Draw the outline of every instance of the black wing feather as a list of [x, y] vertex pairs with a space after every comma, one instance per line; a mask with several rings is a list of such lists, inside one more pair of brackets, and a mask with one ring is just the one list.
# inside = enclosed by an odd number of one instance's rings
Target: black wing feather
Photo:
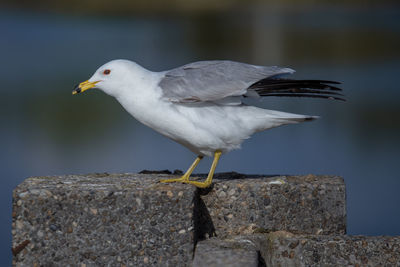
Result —
[[259, 81], [250, 86], [247, 90], [253, 90], [257, 92], [260, 96], [273, 96], [296, 97], [309, 97], [318, 98], [333, 99], [338, 100], [345, 101], [345, 99], [339, 96], [343, 96], [343, 94], [339, 93], [342, 89], [331, 84], [340, 84], [340, 82], [323, 80], [295, 80], [287, 79], [267, 78]]

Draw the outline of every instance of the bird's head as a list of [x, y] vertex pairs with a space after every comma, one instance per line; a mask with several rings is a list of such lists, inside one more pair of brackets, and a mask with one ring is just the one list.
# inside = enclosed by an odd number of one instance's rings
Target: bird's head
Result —
[[76, 94], [81, 93], [89, 89], [95, 88], [99, 89], [112, 96], [117, 97], [126, 86], [127, 80], [138, 79], [141, 72], [140, 70], [144, 70], [139, 65], [131, 61], [127, 60], [117, 59], [109, 62], [98, 68], [91, 78], [86, 81], [82, 82], [75, 86], [74, 91], [73, 89], [72, 94]]

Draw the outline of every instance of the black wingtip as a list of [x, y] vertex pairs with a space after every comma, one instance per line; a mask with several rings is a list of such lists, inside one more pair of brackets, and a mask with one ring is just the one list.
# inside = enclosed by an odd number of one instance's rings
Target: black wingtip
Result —
[[342, 91], [342, 89], [331, 84], [340, 84], [342, 83], [337, 81], [321, 80], [298, 80], [275, 78], [267, 78], [259, 81], [250, 86], [248, 89], [251, 89], [255, 91], [261, 96], [295, 97], [301, 97], [320, 98], [336, 100], [342, 101], [346, 101], [342, 94], [337, 91]]
[[261, 96], [266, 96], [285, 97], [297, 97], [316, 98], [320, 98], [334, 100], [345, 101], [347, 100], [341, 97], [338, 97], [330, 95], [324, 95], [310, 94], [292, 93], [271, 93], [269, 94], [264, 94]]

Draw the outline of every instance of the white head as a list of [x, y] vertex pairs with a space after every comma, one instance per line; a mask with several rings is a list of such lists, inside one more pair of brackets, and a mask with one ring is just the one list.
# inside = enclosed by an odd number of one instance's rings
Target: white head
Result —
[[137, 81], [141, 79], [145, 70], [140, 66], [134, 62], [127, 60], [119, 59], [108, 62], [96, 70], [96, 71], [90, 79], [79, 84], [73, 90], [72, 94], [80, 93], [92, 88], [97, 88], [112, 96], [117, 97], [122, 91], [126, 89], [126, 84], [132, 84], [132, 81]]

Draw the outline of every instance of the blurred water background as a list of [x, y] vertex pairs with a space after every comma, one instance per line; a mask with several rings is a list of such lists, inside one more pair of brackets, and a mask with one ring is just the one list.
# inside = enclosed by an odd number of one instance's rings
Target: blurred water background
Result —
[[[326, 100], [267, 98], [260, 102], [252, 102], [262, 107], [303, 114], [320, 115], [321, 119], [314, 122], [281, 127], [257, 134], [243, 144], [243, 148], [223, 156], [216, 171], [233, 171], [252, 174], [332, 174], [344, 176], [347, 188], [348, 234], [400, 235], [400, 179], [399, 174], [400, 122], [399, 89], [400, 61], [400, 9], [396, 3], [380, 2], [365, 4], [355, 4], [351, 1], [334, 4], [321, 3], [265, 4], [255, 1], [246, 3], [205, 8], [200, 4], [193, 8], [178, 8], [179, 4], [156, 9], [144, 5], [130, 9], [108, 9], [91, 1], [82, 1], [81, 7], [74, 1], [74, 7], [17, 7], [11, 4], [3, 5], [0, 11], [0, 94], [1, 185], [0, 190], [0, 263], [11, 264], [11, 205], [13, 188], [29, 176], [37, 176], [99, 172], [137, 172], [144, 169], [186, 169], [196, 157], [191, 152], [137, 122], [112, 98], [95, 89], [76, 96], [70, 95], [74, 85], [89, 78], [98, 67], [107, 61], [118, 58], [131, 59], [152, 70], [164, 70], [197, 60], [228, 59], [262, 65], [279, 65], [296, 69], [295, 78], [331, 79], [341, 81], [348, 101], [343, 103]], [[199, 165], [197, 172], [207, 172], [211, 161], [207, 160]]]

